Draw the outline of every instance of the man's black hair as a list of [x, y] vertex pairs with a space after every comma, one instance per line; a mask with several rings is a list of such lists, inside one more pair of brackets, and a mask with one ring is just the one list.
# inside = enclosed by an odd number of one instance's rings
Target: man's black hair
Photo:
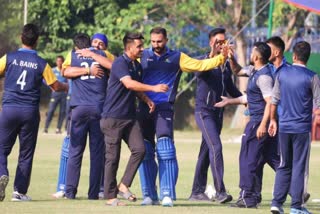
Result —
[[91, 40], [88, 34], [83, 33], [79, 33], [75, 35], [73, 39], [74, 45], [75, 46], [79, 49], [89, 48], [91, 45]]
[[29, 24], [24, 25], [21, 36], [22, 43], [27, 46], [32, 47], [34, 47], [35, 46], [39, 36], [39, 30], [37, 26], [33, 24], [29, 23]]
[[306, 65], [308, 61], [310, 56], [311, 51], [311, 47], [309, 43], [305, 41], [301, 41], [297, 43], [296, 43], [293, 48], [293, 54], [296, 55], [297, 59], [300, 61], [304, 62]]
[[281, 49], [279, 50], [283, 53], [285, 49], [285, 44], [283, 40], [278, 36], [273, 36], [275, 37], [272, 37], [266, 40], [266, 43], [269, 43], [273, 45], [279, 49]]
[[262, 42], [255, 42], [253, 46], [258, 53], [259, 53], [260, 57], [262, 63], [264, 64], [268, 63], [268, 61], [271, 55], [271, 48], [266, 44], [268, 43]]

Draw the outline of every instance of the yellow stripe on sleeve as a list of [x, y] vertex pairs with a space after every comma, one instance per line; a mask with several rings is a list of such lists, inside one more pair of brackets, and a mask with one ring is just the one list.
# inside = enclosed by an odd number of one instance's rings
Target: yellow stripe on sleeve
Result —
[[55, 75], [52, 70], [52, 69], [49, 64], [47, 64], [43, 72], [43, 77], [45, 80], [47, 84], [48, 85], [52, 85], [55, 81], [56, 83], [57, 79]]
[[114, 55], [109, 52], [110, 51], [105, 50], [104, 52], [105, 52], [107, 58], [111, 60], [112, 61], [114, 61], [115, 57]]
[[62, 70], [67, 68], [68, 67], [72, 66], [71, 65], [71, 50], [67, 55], [63, 64], [62, 65]]
[[187, 55], [183, 53], [181, 53], [180, 60], [180, 67], [182, 71], [187, 72], [192, 72], [199, 71], [199, 72], [211, 70], [212, 69], [223, 64], [225, 62], [226, 58], [222, 55], [221, 54], [213, 58], [200, 60], [192, 58]]
[[6, 65], [7, 55], [4, 55], [4, 56], [0, 58], [0, 76], [3, 76], [5, 71]]

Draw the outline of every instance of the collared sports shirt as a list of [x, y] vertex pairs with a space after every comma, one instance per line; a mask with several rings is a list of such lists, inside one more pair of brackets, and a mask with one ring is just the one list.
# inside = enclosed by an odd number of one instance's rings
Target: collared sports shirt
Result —
[[36, 51], [28, 49], [21, 48], [16, 51], [5, 55], [0, 59], [0, 75], [5, 76], [4, 91], [2, 103], [3, 106], [11, 106], [38, 107], [40, 99], [40, 88], [42, 84], [42, 80], [44, 79], [48, 85], [53, 84], [57, 79], [48, 63], [42, 58], [38, 56]]
[[222, 55], [209, 59], [200, 60], [192, 58], [182, 52], [171, 50], [168, 48], [166, 48], [166, 52], [162, 55], [158, 56], [153, 52], [152, 48], [147, 48], [149, 49], [145, 49], [140, 60], [143, 69], [142, 76], [142, 82], [146, 84], [152, 85], [161, 84], [166, 84], [169, 86], [169, 90], [165, 93], [146, 92], [146, 95], [156, 104], [167, 102], [174, 103], [177, 92], [178, 86], [182, 72], [207, 71], [224, 63], [226, 58]]

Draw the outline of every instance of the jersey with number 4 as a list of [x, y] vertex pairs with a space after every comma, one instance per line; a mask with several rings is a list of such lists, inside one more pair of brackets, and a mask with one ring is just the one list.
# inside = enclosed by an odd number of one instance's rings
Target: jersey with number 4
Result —
[[[72, 90], [71, 103], [71, 107], [83, 105], [87, 105], [102, 106], [104, 102], [106, 94], [107, 85], [108, 77], [107, 70], [102, 68], [104, 72], [104, 76], [102, 78], [98, 78], [92, 75], [83, 75], [79, 77], [72, 79]], [[89, 57], [83, 57], [75, 53], [73, 50], [66, 58], [70, 57], [71, 62], [70, 67], [84, 67], [89, 68], [98, 63], [93, 59]], [[100, 50], [91, 50], [96, 53], [106, 57], [105, 52]]]
[[4, 106], [35, 107], [39, 107], [40, 95], [40, 90], [42, 83], [42, 79], [45, 79], [46, 83], [49, 85], [53, 84], [57, 80], [51, 68], [45, 60], [38, 56], [36, 51], [22, 48], [18, 50], [18, 51], [6, 54], [0, 60], [0, 75], [5, 77], [4, 86], [4, 90], [2, 102], [3, 107]]

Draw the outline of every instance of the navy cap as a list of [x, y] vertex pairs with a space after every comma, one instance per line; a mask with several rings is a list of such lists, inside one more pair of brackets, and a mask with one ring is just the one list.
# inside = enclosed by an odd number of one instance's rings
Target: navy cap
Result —
[[97, 39], [98, 39], [104, 42], [105, 45], [108, 46], [108, 39], [106, 35], [101, 33], [97, 33], [92, 36], [92, 40]]

